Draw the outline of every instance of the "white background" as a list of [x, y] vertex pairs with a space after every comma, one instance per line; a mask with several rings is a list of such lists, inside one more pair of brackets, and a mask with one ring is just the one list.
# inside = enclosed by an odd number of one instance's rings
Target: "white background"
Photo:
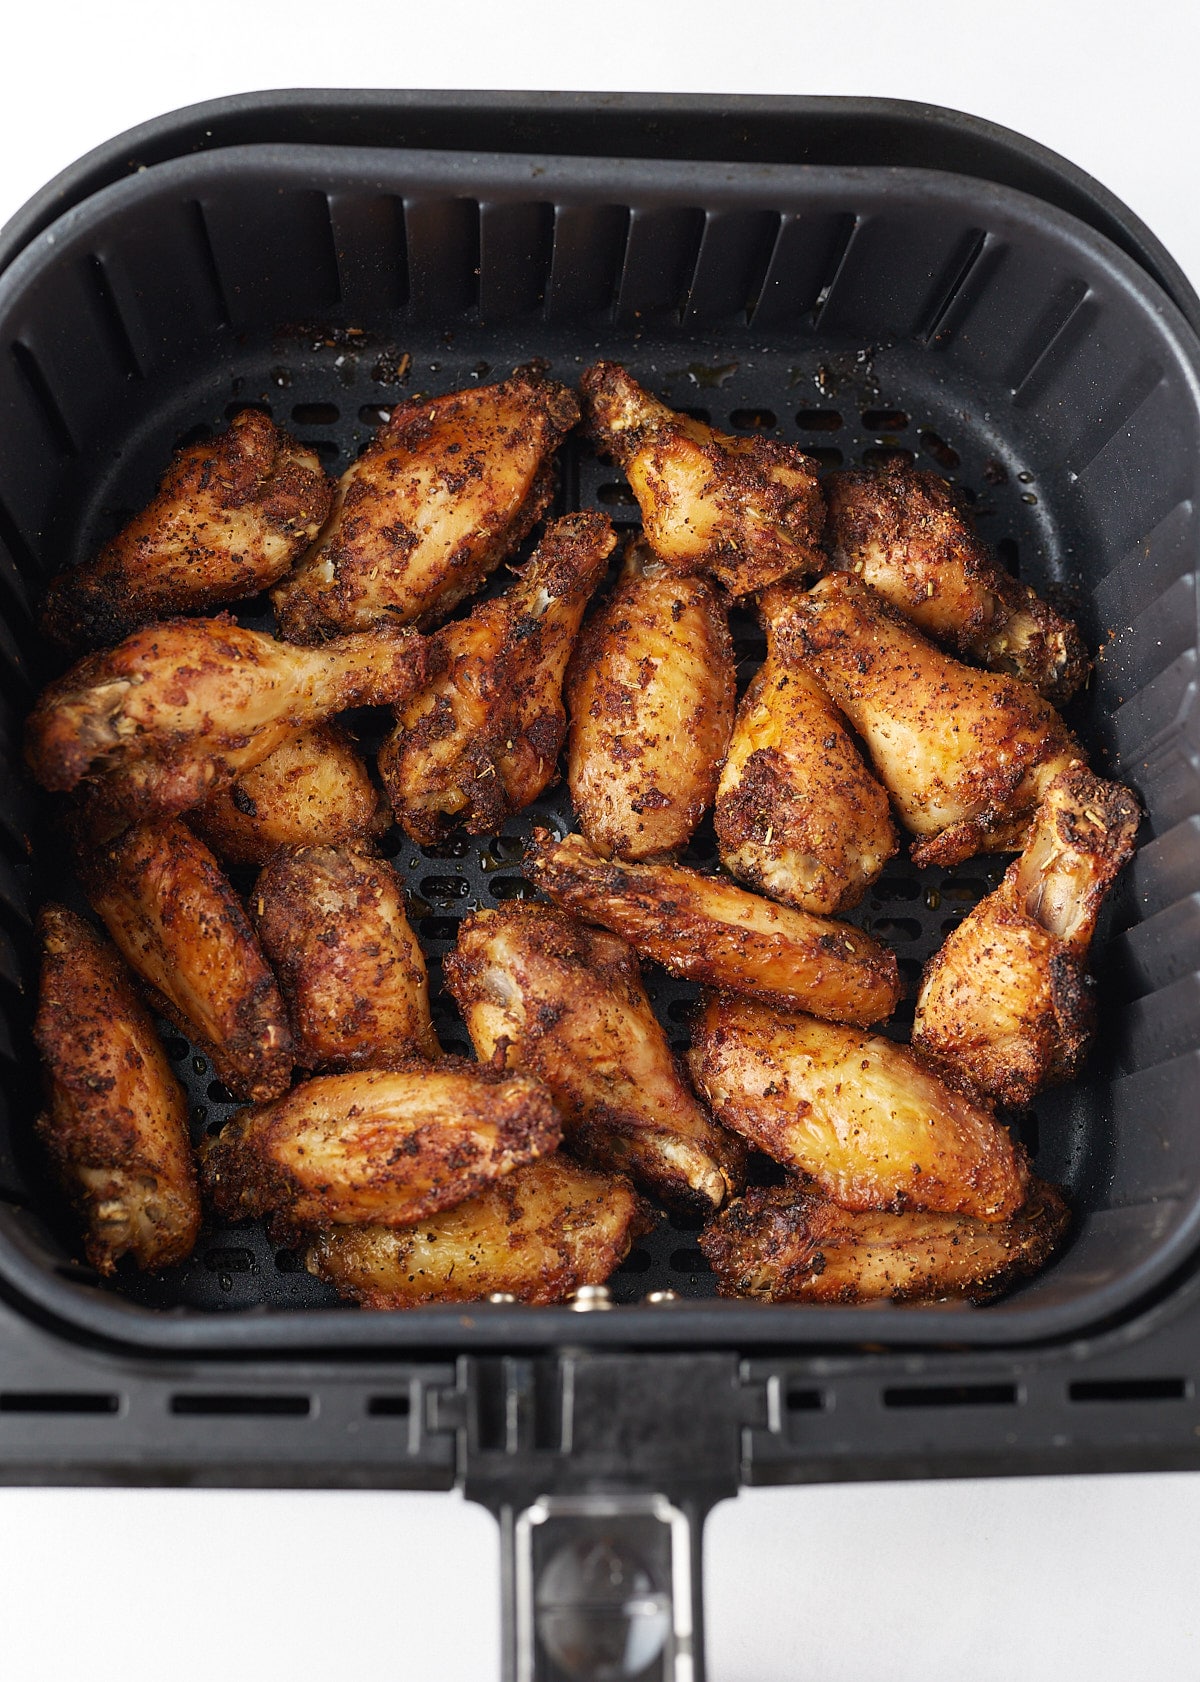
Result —
[[[693, 0], [687, 5], [638, 0], [408, 4], [403, 0], [204, 0], [196, 6], [149, 0], [9, 6], [0, 13], [0, 221], [80, 153], [139, 121], [185, 103], [258, 87], [332, 86], [592, 89], [892, 95], [958, 107], [1024, 131], [1091, 171], [1141, 214], [1200, 283], [1200, 194], [1196, 193], [1200, 10], [1192, 1], [923, 0], [911, 6], [850, 0]], [[1199, 1676], [1200, 1480], [1184, 1475], [754, 1491], [717, 1511], [708, 1534], [709, 1649], [713, 1682], [1031, 1682]], [[13, 1682], [137, 1682], [152, 1675], [176, 1682], [325, 1682], [334, 1674], [444, 1682], [489, 1682], [496, 1669], [497, 1540], [490, 1519], [455, 1498], [411, 1494], [0, 1491], [0, 1677]]]

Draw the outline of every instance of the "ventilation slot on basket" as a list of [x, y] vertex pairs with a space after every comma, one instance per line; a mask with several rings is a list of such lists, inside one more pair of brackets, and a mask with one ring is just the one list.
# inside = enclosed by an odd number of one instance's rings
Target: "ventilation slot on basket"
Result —
[[130, 332], [114, 293], [102, 260], [94, 254], [87, 261], [101, 316], [108, 328], [110, 340], [117, 354], [117, 358], [131, 378], [141, 379], [143, 372]]
[[838, 283], [846, 268], [854, 242], [861, 225], [861, 218], [855, 216], [846, 218], [838, 241], [831, 249], [829, 263], [825, 273], [827, 277], [817, 293], [812, 309], [813, 327], [819, 327], [824, 314], [834, 296]]
[[84, 1392], [0, 1392], [0, 1414], [53, 1415], [116, 1415], [120, 1408], [120, 1398], [117, 1394]]
[[947, 323], [953, 308], [984, 252], [988, 236], [983, 230], [969, 230], [963, 237], [961, 249], [963, 254], [944, 292], [928, 314], [926, 326], [918, 332], [918, 339], [925, 345], [932, 344], [945, 334]]
[[785, 1408], [788, 1414], [820, 1411], [825, 1407], [825, 1397], [823, 1392], [818, 1388], [788, 1385], [785, 1394]]
[[883, 1392], [883, 1405], [889, 1408], [951, 1408], [973, 1406], [1010, 1406], [1018, 1404], [1019, 1397], [1016, 1385], [1004, 1383], [982, 1383], [938, 1386], [902, 1386], [886, 1388]]
[[182, 1393], [171, 1396], [170, 1411], [176, 1415], [222, 1417], [308, 1417], [312, 1411], [311, 1397], [302, 1395], [248, 1395], [209, 1393]]
[[411, 1397], [407, 1394], [393, 1394], [368, 1397], [366, 1410], [368, 1415], [374, 1417], [407, 1418], [411, 1411]]
[[1070, 282], [1047, 306], [1008, 372], [1011, 396], [1015, 404], [1029, 404], [1057, 361], [1057, 356], [1067, 342], [1064, 337], [1071, 326], [1077, 320], [1089, 293], [1086, 283], [1080, 280]]
[[1186, 1380], [1179, 1378], [1122, 1379], [1075, 1381], [1068, 1386], [1068, 1397], [1073, 1402], [1125, 1402], [1185, 1400], [1189, 1395], [1189, 1386]]
[[226, 327], [230, 320], [230, 311], [215, 252], [211, 235], [202, 205], [197, 201], [191, 201], [193, 216], [193, 225], [196, 237], [200, 261], [199, 265], [210, 285], [217, 308], [217, 326]]
[[41, 413], [50, 436], [61, 453], [71, 456], [77, 455], [77, 446], [64, 414], [33, 351], [21, 341], [14, 341], [11, 350], [14, 362], [27, 388]]

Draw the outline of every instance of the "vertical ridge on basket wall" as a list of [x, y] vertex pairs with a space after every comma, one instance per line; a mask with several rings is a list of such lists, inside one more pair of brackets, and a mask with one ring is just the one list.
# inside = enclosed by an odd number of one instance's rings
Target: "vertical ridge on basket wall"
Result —
[[684, 323], [707, 324], [738, 316], [748, 319], [753, 314], [778, 237], [782, 217], [775, 211], [707, 211], [696, 262], [683, 313]]
[[813, 312], [830, 287], [854, 235], [858, 219], [851, 213], [783, 213], [749, 322], [756, 330], [790, 325]]
[[557, 204], [554, 209], [553, 242], [545, 302], [546, 320], [553, 325], [608, 312], [615, 305], [625, 261], [631, 217], [630, 207], [622, 204]]
[[479, 311], [484, 322], [499, 322], [536, 311], [544, 301], [551, 270], [554, 240], [554, 207], [551, 203], [498, 201], [479, 204]]
[[348, 318], [354, 322], [387, 316], [389, 312], [402, 310], [410, 300], [406, 234], [403, 202], [392, 193], [334, 192], [327, 196], [341, 301]]
[[164, 206], [157, 239], [152, 246], [115, 226], [108, 239], [93, 252], [93, 261], [101, 266], [106, 287], [132, 357], [140, 371], [149, 375], [220, 330], [227, 322], [228, 314], [201, 205], [194, 200]]
[[903, 216], [877, 211], [860, 217], [819, 309], [818, 325], [824, 333], [868, 333], [875, 344], [895, 337], [922, 338], [948, 300], [978, 247], [983, 231], [975, 227], [964, 228], [961, 218], [923, 209]]
[[341, 296], [334, 234], [327, 195], [316, 188], [282, 190], [269, 194], [249, 183], [244, 187], [231, 186], [204, 201], [204, 217], [217, 274], [233, 328], [309, 323], [337, 306]]
[[475, 199], [438, 197], [406, 197], [404, 209], [408, 259], [410, 312], [416, 321], [446, 323], [455, 315], [473, 308], [478, 301], [480, 249], [479, 206]]
[[632, 209], [616, 309], [617, 321], [627, 323], [638, 317], [650, 320], [682, 311], [694, 273], [706, 221], [703, 209], [681, 206], [633, 208]]

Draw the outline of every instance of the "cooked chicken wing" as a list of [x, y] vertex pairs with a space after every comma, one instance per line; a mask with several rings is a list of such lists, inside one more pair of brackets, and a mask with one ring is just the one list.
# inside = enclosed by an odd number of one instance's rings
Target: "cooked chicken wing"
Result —
[[83, 1222], [86, 1259], [102, 1274], [112, 1274], [118, 1258], [129, 1253], [140, 1268], [154, 1270], [182, 1261], [193, 1249], [200, 1226], [200, 1205], [189, 1139], [186, 1093], [171, 1069], [145, 1009], [136, 996], [116, 952], [83, 920], [59, 904], [47, 903], [38, 918], [42, 958], [40, 998], [33, 1034], [45, 1066], [48, 1107], [35, 1125]]
[[603, 361], [586, 370], [580, 383], [590, 435], [624, 470], [640, 506], [647, 540], [660, 559], [681, 573], [710, 571], [737, 597], [781, 579], [824, 570], [826, 561], [820, 548], [825, 511], [814, 463], [797, 448], [763, 436], [730, 436], [672, 410], [648, 393], [618, 364]]
[[445, 980], [467, 1023], [478, 1057], [538, 1075], [552, 1092], [574, 1150], [599, 1167], [625, 1169], [639, 1185], [670, 1204], [710, 1212], [739, 1184], [744, 1155], [740, 1142], [713, 1125], [688, 1088], [648, 1000], [635, 957], [621, 940], [583, 926], [550, 906], [514, 900], [496, 912], [477, 912], [462, 922], [456, 951], [444, 963]]
[[865, 765], [835, 707], [806, 669], [794, 626], [796, 590], [777, 585], [765, 592], [759, 606], [768, 641], [768, 654], [740, 704], [729, 752], [720, 775], [714, 818], [722, 863], [738, 879], [789, 905], [823, 915], [855, 906], [899, 846], [886, 795]]
[[798, 1185], [753, 1189], [732, 1204], [697, 1240], [717, 1275], [719, 1295], [777, 1302], [856, 1303], [875, 1300], [912, 1301], [960, 1298], [983, 1303], [1043, 1267], [1063, 1237], [1071, 1216], [1057, 1190], [1032, 1178], [1024, 1205], [1005, 1221], [984, 1222], [965, 1215], [924, 1212], [850, 1212], [816, 1192]]
[[242, 410], [224, 433], [180, 449], [165, 473], [154, 498], [88, 563], [58, 575], [50, 584], [43, 613], [43, 628], [57, 640], [74, 645], [116, 642], [138, 626], [178, 614], [201, 611], [250, 596], [277, 582], [317, 535], [329, 511], [333, 491], [315, 454], [278, 429], [260, 411]]
[[913, 1034], [914, 1044], [965, 1074], [978, 1087], [1010, 1105], [1027, 1105], [1042, 1086], [1072, 1079], [1077, 1074], [1093, 1032], [1095, 1008], [1086, 957], [1101, 904], [1116, 875], [1132, 853], [1139, 816], [1138, 802], [1126, 788], [1099, 779], [1081, 765], [1055, 778], [1034, 821], [1024, 853], [1009, 868], [1000, 886], [977, 905], [926, 965]]
[[818, 681], [859, 732], [904, 824], [918, 839], [911, 852], [916, 864], [953, 865], [977, 853], [1012, 850], [1020, 845], [1036, 808], [1054, 776], [1084, 756], [1052, 706], [1027, 685], [1009, 676], [971, 670], [929, 643], [899, 614], [852, 574], [835, 573], [797, 597], [794, 618], [798, 639]]
[[430, 1014], [425, 960], [405, 912], [403, 883], [388, 863], [352, 846], [316, 846], [278, 852], [260, 873], [250, 903], [261, 942], [279, 980], [288, 1005], [296, 1063], [304, 1069], [384, 1067], [418, 1056], [440, 1056]]
[[791, 1169], [811, 1176], [828, 1196], [852, 1210], [940, 1210], [997, 1222], [1014, 1214], [1024, 1199], [1028, 1175], [1023, 1156], [984, 1102], [974, 1102], [947, 1085], [911, 1051], [887, 1039], [770, 1008], [756, 1000], [730, 995], [708, 996], [694, 1035], [689, 1061], [696, 1086], [720, 1120]]
[[605, 861], [581, 835], [569, 835], [560, 841], [539, 828], [525, 850], [524, 874], [565, 910], [617, 933], [639, 952], [658, 961], [672, 974], [753, 995], [784, 1008], [801, 1008], [824, 1018], [867, 1025], [887, 1019], [902, 995], [895, 955], [857, 928], [775, 904], [723, 880], [677, 866]]
[[582, 1285], [603, 1284], [625, 1256], [633, 1238], [653, 1225], [649, 1212], [626, 1178], [590, 1172], [557, 1152], [516, 1170], [456, 1207], [405, 1227], [359, 1226], [328, 1229], [318, 1235], [306, 1253], [307, 1269], [368, 1309], [404, 1308], [431, 1302], [471, 1302], [501, 1291], [527, 1304], [561, 1302]]
[[181, 820], [172, 819], [135, 826], [117, 840], [81, 860], [80, 873], [89, 898], [127, 962], [143, 980], [156, 1009], [174, 1023], [211, 1059], [214, 1073], [236, 1097], [264, 1101], [286, 1091], [292, 1071], [292, 1046], [283, 1000], [240, 901], [209, 850]]
[[536, 799], [552, 781], [567, 722], [561, 695], [564, 674], [587, 601], [604, 572], [616, 538], [606, 517], [584, 512], [553, 522], [516, 582], [503, 595], [480, 605], [466, 618], [443, 628], [430, 642], [430, 666], [436, 674], [428, 686], [397, 711], [397, 727], [379, 754], [379, 768], [400, 826], [417, 842], [435, 843], [457, 824], [474, 833], [496, 833], [504, 819]]
[[572, 392], [531, 368], [518, 370], [506, 381], [433, 398], [418, 397], [398, 407], [338, 485], [331, 517], [316, 543], [273, 597], [283, 634], [294, 642], [315, 642], [336, 632], [364, 629], [382, 620], [428, 627], [476, 589], [523, 538], [547, 505], [553, 486], [551, 456], [580, 414]]
[[314, 1226], [365, 1223], [399, 1227], [466, 1200], [490, 1181], [557, 1147], [561, 1126], [545, 1086], [525, 1075], [509, 1076], [452, 1058], [439, 1064], [321, 1076], [301, 1084], [277, 1102], [236, 1112], [219, 1135], [201, 1147], [201, 1183], [219, 1213], [227, 1219], [268, 1214], [275, 1237], [289, 1237]]
[[686, 845], [714, 796], [718, 772], [729, 743], [735, 696], [735, 668], [725, 609], [715, 588], [705, 578], [681, 576], [657, 560], [643, 541], [629, 543], [615, 594], [586, 624], [568, 671], [567, 693], [571, 716], [568, 781], [584, 834], [600, 848], [634, 860], [673, 854]]
[[978, 535], [948, 483], [935, 475], [895, 463], [882, 470], [853, 469], [828, 476], [823, 483], [829, 511], [827, 534], [834, 567], [855, 573], [932, 638], [994, 670], [1010, 673], [1058, 702], [1068, 700], [1087, 676], [1090, 662], [1076, 626], [1002, 568]]

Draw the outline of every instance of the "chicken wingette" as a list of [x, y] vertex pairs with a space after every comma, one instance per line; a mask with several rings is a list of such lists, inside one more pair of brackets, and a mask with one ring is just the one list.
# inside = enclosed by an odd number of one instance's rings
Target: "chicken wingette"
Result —
[[675, 975], [750, 994], [783, 1008], [802, 1009], [822, 1018], [868, 1025], [889, 1018], [902, 994], [895, 954], [857, 928], [774, 903], [721, 879], [678, 866], [605, 860], [578, 834], [560, 840], [537, 828], [525, 851], [524, 873], [554, 901], [583, 920], [604, 926]]
[[583, 1285], [603, 1284], [622, 1260], [634, 1238], [654, 1224], [648, 1210], [624, 1176], [603, 1175], [576, 1165], [559, 1152], [515, 1170], [465, 1202], [413, 1225], [391, 1228], [375, 1225], [330, 1228], [318, 1234], [306, 1252], [307, 1271], [335, 1286], [343, 1295], [370, 1309], [404, 1308], [432, 1302], [471, 1302], [502, 1292], [524, 1303], [559, 1303]]
[[238, 412], [225, 432], [179, 450], [151, 500], [90, 562], [59, 574], [50, 584], [43, 612], [43, 628], [55, 639], [72, 645], [115, 643], [138, 626], [179, 614], [205, 611], [255, 594], [280, 580], [317, 535], [329, 511], [333, 493], [316, 454], [276, 428], [265, 414], [250, 409]]
[[834, 568], [855, 573], [932, 638], [994, 670], [1010, 673], [1060, 703], [1070, 698], [1087, 676], [1090, 662], [1076, 626], [1000, 565], [977, 534], [949, 484], [935, 475], [895, 463], [882, 470], [852, 469], [829, 476], [822, 482], [828, 505], [827, 538]]
[[671, 855], [685, 847], [714, 796], [718, 774], [729, 743], [735, 699], [735, 667], [725, 608], [714, 586], [706, 578], [681, 576], [660, 562], [642, 540], [629, 543], [615, 593], [586, 623], [568, 671], [566, 691], [571, 717], [568, 751], [568, 784], [583, 831], [596, 846], [634, 860]]
[[602, 577], [616, 540], [609, 519], [596, 513], [578, 513], [551, 523], [530, 561], [505, 593], [476, 607], [468, 617], [443, 628], [430, 641], [431, 683], [397, 711], [397, 727], [380, 752], [379, 769], [399, 824], [418, 843], [435, 843], [456, 825], [472, 833], [497, 833], [503, 820], [535, 800], [554, 779], [567, 721], [562, 699], [563, 677], [588, 599]]
[[40, 996], [33, 1034], [46, 1070], [47, 1109], [34, 1124], [82, 1221], [86, 1259], [102, 1274], [111, 1274], [119, 1258], [128, 1253], [140, 1268], [154, 1270], [183, 1261], [192, 1251], [200, 1228], [201, 1212], [188, 1131], [188, 1105], [185, 1091], [171, 1069], [145, 1007], [136, 996], [117, 954], [86, 922], [59, 904], [47, 903], [38, 922], [42, 956]]
[[889, 1040], [801, 1015], [774, 1010], [753, 999], [718, 994], [708, 996], [694, 1032], [689, 1062], [695, 1084], [718, 1119], [790, 1169], [811, 1176], [825, 1194], [847, 1208], [860, 1211], [918, 1209], [970, 1215], [985, 1221], [1006, 1220], [1024, 1200], [1028, 1175], [1023, 1156], [985, 1102], [972, 1100], [949, 1086], [911, 1051]]
[[119, 839], [80, 859], [80, 874], [89, 899], [127, 962], [144, 982], [154, 1006], [211, 1059], [213, 1072], [236, 1097], [262, 1101], [286, 1091], [294, 1062], [284, 1002], [240, 900], [207, 847], [178, 818], [136, 825]]
[[1010, 676], [970, 669], [926, 640], [906, 619], [852, 574], [834, 573], [796, 599], [794, 618], [798, 641], [816, 679], [860, 735], [905, 827], [918, 838], [910, 853], [916, 864], [952, 865], [979, 853], [1019, 848], [1038, 805], [1054, 776], [1084, 756], [1053, 707], [1032, 688]]
[[305, 1082], [277, 1102], [236, 1112], [217, 1137], [206, 1141], [201, 1150], [201, 1183], [219, 1214], [228, 1219], [267, 1215], [276, 1239], [293, 1237], [312, 1227], [365, 1223], [397, 1227], [463, 1201], [494, 1179], [556, 1148], [561, 1125], [545, 1086], [526, 1075], [504, 1075], [461, 1060], [402, 1069], [324, 1075]]
[[766, 590], [759, 605], [768, 643], [767, 655], [740, 704], [727, 758], [721, 771], [714, 813], [721, 862], [739, 880], [789, 905], [820, 915], [843, 911], [855, 906], [899, 846], [886, 793], [865, 765], [836, 708], [807, 670], [795, 629], [797, 591], [786, 585]]
[[1140, 812], [1131, 792], [1078, 766], [1061, 774], [1049, 787], [1022, 855], [1010, 866], [1000, 886], [976, 906], [926, 965], [913, 1032], [914, 1044], [964, 1074], [977, 1087], [1011, 1106], [1027, 1105], [1044, 1085], [1072, 1080], [1078, 1072], [1094, 1030], [1095, 1001], [1086, 959], [1101, 904], [1115, 877], [1131, 855]]
[[502, 382], [437, 397], [417, 397], [397, 407], [366, 450], [339, 480], [331, 516], [321, 536], [273, 597], [283, 635], [296, 642], [314, 642], [338, 632], [364, 629], [382, 620], [428, 627], [476, 589], [519, 543], [545, 509], [553, 489], [552, 454], [579, 417], [577, 400], [567, 388], [529, 367]]
[[779, 580], [823, 571], [827, 563], [820, 547], [826, 513], [814, 462], [795, 447], [765, 436], [732, 436], [670, 409], [644, 389], [618, 364], [603, 361], [586, 370], [580, 381], [591, 438], [623, 468], [641, 509], [645, 536], [657, 556], [680, 573], [710, 572], [736, 597]]
[[739, 1183], [745, 1154], [741, 1143], [711, 1121], [688, 1088], [647, 997], [636, 958], [620, 939], [583, 926], [553, 907], [514, 900], [495, 912], [477, 912], [462, 922], [456, 951], [443, 962], [446, 984], [464, 1016], [479, 1059], [536, 1074], [548, 1086], [561, 1113], [572, 1149], [598, 1167], [625, 1170], [644, 1189], [674, 1206], [712, 1212]]
[[431, 1021], [425, 960], [405, 912], [403, 885], [392, 866], [357, 847], [332, 845], [280, 850], [261, 870], [249, 901], [258, 934], [287, 1001], [296, 1064], [304, 1069], [383, 1067], [418, 1056], [433, 1058], [441, 1055]]

